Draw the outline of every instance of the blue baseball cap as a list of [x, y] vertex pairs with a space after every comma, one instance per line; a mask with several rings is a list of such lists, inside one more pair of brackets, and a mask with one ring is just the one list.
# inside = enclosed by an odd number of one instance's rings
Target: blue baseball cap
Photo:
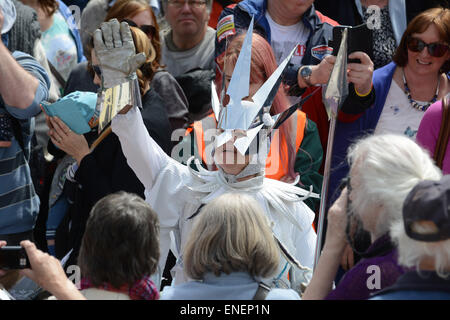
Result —
[[83, 134], [90, 131], [95, 118], [94, 116], [97, 102], [97, 94], [92, 92], [87, 92], [75, 91], [63, 97], [51, 104], [42, 103], [41, 106], [44, 111], [47, 115], [52, 117], [55, 116], [59, 118], [73, 131], [78, 134]]

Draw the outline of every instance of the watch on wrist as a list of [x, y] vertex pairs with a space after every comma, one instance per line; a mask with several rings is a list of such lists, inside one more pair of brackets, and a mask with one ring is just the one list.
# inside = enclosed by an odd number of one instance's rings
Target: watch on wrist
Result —
[[312, 70], [311, 66], [307, 65], [306, 66], [302, 66], [300, 70], [300, 74], [305, 83], [309, 86], [312, 86], [311, 80]]

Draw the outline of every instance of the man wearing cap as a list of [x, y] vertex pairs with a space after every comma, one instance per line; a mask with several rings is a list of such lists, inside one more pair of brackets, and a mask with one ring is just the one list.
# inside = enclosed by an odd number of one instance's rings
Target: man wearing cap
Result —
[[378, 293], [373, 300], [450, 300], [450, 250], [450, 176], [446, 175], [439, 181], [423, 181], [413, 188], [405, 200], [403, 208], [403, 219], [391, 227], [391, 238], [397, 243], [399, 264], [413, 269], [400, 277], [394, 285]]
[[22, 239], [31, 239], [32, 233], [39, 209], [39, 199], [35, 192], [30, 173], [28, 162], [30, 151], [30, 142], [34, 127], [34, 117], [40, 110], [39, 103], [48, 97], [48, 90], [50, 82], [44, 69], [29, 55], [16, 51], [11, 54], [5, 45], [3, 35], [10, 30], [15, 20], [15, 9], [10, 0], [0, 0], [0, 26], [2, 37], [0, 44], [0, 175], [0, 239], [7, 241], [9, 245], [17, 245]]

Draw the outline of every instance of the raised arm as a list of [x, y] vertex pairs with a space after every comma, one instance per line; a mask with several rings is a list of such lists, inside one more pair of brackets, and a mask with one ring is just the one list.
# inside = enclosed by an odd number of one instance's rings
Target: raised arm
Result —
[[[145, 53], [140, 53], [136, 54], [133, 40], [130, 28], [126, 22], [119, 23], [117, 19], [113, 19], [108, 22], [102, 23], [100, 29], [97, 29], [94, 34], [94, 46], [96, 54], [100, 64], [102, 77], [102, 89], [111, 88], [128, 81], [136, 76], [135, 71], [146, 60]], [[128, 163], [144, 186], [146, 190], [151, 190], [156, 179], [158, 173], [168, 160], [168, 157], [150, 136], [145, 126], [140, 112], [137, 108], [133, 108], [126, 113], [130, 106], [127, 106], [113, 120], [111, 126], [113, 131], [119, 138], [123, 151]]]
[[0, 94], [9, 112], [15, 117], [21, 119], [26, 119], [30, 118], [40, 111], [39, 104], [42, 100], [46, 99], [48, 95], [48, 90], [50, 83], [47, 75], [45, 71], [31, 56], [17, 51], [11, 54], [1, 41], [0, 43]]

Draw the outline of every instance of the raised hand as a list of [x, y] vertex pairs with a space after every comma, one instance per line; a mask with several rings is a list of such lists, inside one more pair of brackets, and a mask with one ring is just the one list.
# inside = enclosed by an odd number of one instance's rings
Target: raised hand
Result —
[[103, 88], [111, 88], [124, 82], [128, 81], [130, 77], [136, 70], [140, 66], [145, 62], [146, 58], [145, 53], [140, 53], [136, 54], [133, 39], [129, 25], [125, 22], [119, 23], [117, 19], [111, 19], [110, 21], [102, 23], [99, 29], [94, 32], [94, 47], [96, 55], [100, 63], [102, 74], [102, 84]]

